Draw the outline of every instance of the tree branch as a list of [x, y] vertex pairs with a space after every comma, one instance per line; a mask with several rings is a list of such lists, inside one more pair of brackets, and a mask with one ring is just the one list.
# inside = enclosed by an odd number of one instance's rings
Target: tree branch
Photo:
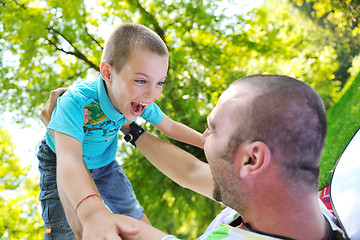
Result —
[[165, 38], [165, 34], [163, 30], [160, 26], [156, 18], [145, 9], [144, 8], [139, 2], [138, 0], [128, 0], [133, 4], [137, 6], [142, 14], [153, 24], [155, 28], [155, 32], [160, 36], [165, 43], [166, 44]]
[[64, 80], [59, 84], [60, 86], [58, 87], [64, 87], [67, 80], [68, 81], [72, 81], [72, 79], [77, 78], [82, 75], [85, 71], [86, 73], [88, 69], [89, 71], [89, 67], [88, 66], [85, 70], [78, 72], [70, 76], [65, 80]]
[[64, 49], [60, 47], [54, 42], [49, 39], [48, 40], [50, 44], [56, 48], [56, 50], [63, 52], [67, 54], [72, 55], [82, 60], [86, 63], [92, 68], [98, 71], [100, 71], [100, 70], [99, 66], [98, 66], [92, 62], [82, 53], [74, 46], [70, 40], [69, 40], [62, 34], [57, 30], [51, 27], [47, 27], [50, 32], [53, 32], [53, 36], [57, 39], [57, 38], [56, 34], [60, 36], [72, 47], [74, 51], [67, 51]]
[[92, 40], [94, 42], [103, 50], [103, 48], [101, 44], [95, 39], [93, 35], [88, 32], [88, 29], [86, 25], [85, 26], [84, 28], [87, 34]]
[[89, 33], [88, 28], [86, 24], [86, 21], [87, 13], [84, 1], [82, 2], [83, 14], [83, 20], [84, 18], [83, 26], [87, 35], [90, 37], [93, 42], [95, 42], [103, 51], [103, 48], [99, 42], [97, 41], [93, 35]]

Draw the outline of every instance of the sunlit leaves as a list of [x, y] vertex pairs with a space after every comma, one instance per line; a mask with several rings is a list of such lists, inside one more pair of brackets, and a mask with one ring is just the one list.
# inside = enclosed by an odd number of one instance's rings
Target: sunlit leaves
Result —
[[360, 53], [360, 26], [359, 22], [360, 16], [360, 6], [359, 1], [351, 0], [287, 0], [290, 2], [294, 2], [304, 14], [304, 17], [309, 17], [320, 27], [328, 31], [327, 33], [322, 35], [323, 40], [325, 44], [333, 46], [336, 51], [337, 58], [341, 60], [338, 68], [334, 74], [336, 79], [340, 80], [343, 86], [349, 76], [347, 69], [351, 67], [352, 59]]
[[[0, 47], [2, 65], [6, 67], [7, 71], [2, 69], [0, 72], [2, 87], [0, 94], [2, 106], [0, 111], [16, 109], [20, 109], [24, 116], [33, 116], [33, 113], [38, 111], [38, 106], [42, 105], [50, 90], [62, 86], [67, 86], [74, 81], [87, 75], [89, 68], [97, 70], [100, 61], [102, 40], [97, 41], [89, 32], [86, 22], [88, 16], [82, 1], [67, 1], [66, 4], [59, 1], [4, 1], [0, 12], [1, 20], [0, 24], [4, 30], [2, 38], [4, 43]], [[9, 95], [13, 97], [8, 101]]]
[[[160, 0], [127, 0], [123, 1], [87, 0], [64, 1], [58, 0], [41, 1], [37, 0], [3, 0], [0, 4], [0, 57], [2, 65], [0, 69], [0, 111], [20, 109], [19, 121], [24, 117], [38, 117], [38, 112], [48, 97], [50, 90], [68, 86], [80, 79], [92, 78], [98, 75], [99, 66], [103, 43], [114, 25], [125, 22], [134, 22], [143, 24], [152, 29], [164, 39], [170, 51], [170, 65], [162, 96], [157, 102], [163, 111], [172, 118], [202, 132], [204, 128], [206, 117], [213, 108], [224, 89], [235, 80], [249, 74], [285, 74], [306, 82], [315, 88], [329, 107], [338, 98], [339, 82], [334, 73], [343, 62], [339, 58], [338, 45], [328, 40], [329, 31], [305, 19], [286, 4], [272, 4], [272, 1], [249, 12], [230, 16], [225, 14], [227, 2], [222, 1], [182, 0], [166, 1]], [[185, 237], [194, 238], [203, 231], [209, 221], [221, 207], [214, 203], [176, 185], [147, 163], [140, 153], [125, 148], [124, 165], [140, 201], [144, 206], [147, 214], [154, 225], [173, 234], [177, 233]], [[197, 156], [202, 160], [206, 161], [202, 150], [167, 139]], [[317, 13], [322, 17], [329, 16], [338, 21], [348, 16], [346, 12], [335, 9], [332, 15], [322, 12]], [[152, 126], [146, 124], [147, 129], [165, 137], [154, 131]], [[313, 5], [320, 11], [327, 8]], [[318, 4], [327, 1], [317, 1]], [[352, 35], [357, 30], [355, 26]]]
[[19, 239], [25, 239], [34, 240], [42, 238], [43, 234], [40, 230], [43, 226], [38, 209], [39, 204], [38, 203], [37, 197], [39, 189], [35, 179], [31, 179], [26, 176], [29, 168], [24, 168], [19, 165], [19, 158], [16, 157], [14, 153], [14, 147], [11, 142], [10, 135], [4, 130], [0, 129], [0, 202], [0, 239], [10, 239], [14, 240]]

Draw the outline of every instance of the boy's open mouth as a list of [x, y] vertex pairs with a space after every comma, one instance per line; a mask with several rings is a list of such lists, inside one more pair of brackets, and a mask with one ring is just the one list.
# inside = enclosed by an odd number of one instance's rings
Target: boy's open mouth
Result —
[[140, 116], [143, 112], [145, 109], [147, 105], [147, 104], [135, 102], [131, 102], [131, 112], [133, 115]]

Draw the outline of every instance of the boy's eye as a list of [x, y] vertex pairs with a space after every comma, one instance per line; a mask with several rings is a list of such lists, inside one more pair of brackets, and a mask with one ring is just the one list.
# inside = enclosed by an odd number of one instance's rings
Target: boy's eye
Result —
[[135, 82], [141, 84], [145, 84], [146, 82], [146, 80], [142, 79], [139, 79], [135, 80]]
[[163, 80], [162, 82], [158, 82], [159, 87], [160, 86], [163, 86], [165, 83]]

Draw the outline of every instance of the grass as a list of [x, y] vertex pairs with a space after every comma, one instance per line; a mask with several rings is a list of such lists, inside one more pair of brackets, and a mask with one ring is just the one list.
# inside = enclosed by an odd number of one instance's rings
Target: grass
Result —
[[360, 72], [358, 75], [350, 79], [343, 90], [343, 94], [339, 101], [330, 108], [327, 113], [328, 127], [328, 132], [322, 157], [320, 164], [320, 176], [319, 187], [320, 189], [329, 184], [329, 183], [335, 164], [353, 135], [360, 126]]

